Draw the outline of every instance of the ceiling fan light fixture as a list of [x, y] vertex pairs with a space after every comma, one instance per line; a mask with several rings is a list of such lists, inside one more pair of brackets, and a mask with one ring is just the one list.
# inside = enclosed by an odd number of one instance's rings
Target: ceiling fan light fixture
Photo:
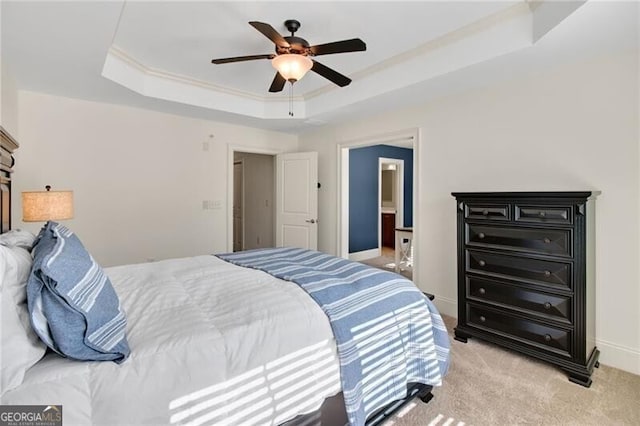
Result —
[[272, 65], [280, 74], [285, 80], [292, 82], [300, 80], [313, 66], [313, 62], [309, 57], [298, 54], [281, 54], [272, 59]]

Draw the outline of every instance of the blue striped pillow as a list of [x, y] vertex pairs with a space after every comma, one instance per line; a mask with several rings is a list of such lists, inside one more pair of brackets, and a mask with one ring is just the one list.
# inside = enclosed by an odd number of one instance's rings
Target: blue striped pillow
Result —
[[64, 356], [80, 360], [110, 360], [120, 363], [128, 357], [130, 350], [125, 336], [126, 318], [120, 306], [119, 300], [107, 276], [86, 250], [78, 238], [67, 228], [55, 222], [48, 222], [39, 233], [33, 248], [34, 263], [27, 285], [28, 305], [32, 326], [41, 339], [53, 350]]

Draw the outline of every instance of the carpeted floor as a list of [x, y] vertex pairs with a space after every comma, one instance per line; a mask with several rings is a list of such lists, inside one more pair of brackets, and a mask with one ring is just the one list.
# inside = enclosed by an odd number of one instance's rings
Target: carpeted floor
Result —
[[[434, 398], [427, 405], [417, 400], [408, 405], [406, 410], [389, 420], [385, 426], [393, 426], [520, 425], [640, 425], [640, 377], [620, 370], [602, 365], [594, 371], [592, 387], [586, 388], [569, 382], [566, 375], [555, 367], [525, 356], [476, 339], [471, 339], [465, 344], [451, 339], [451, 366], [442, 386], [433, 390]], [[456, 322], [454, 318], [444, 317], [451, 335]]]

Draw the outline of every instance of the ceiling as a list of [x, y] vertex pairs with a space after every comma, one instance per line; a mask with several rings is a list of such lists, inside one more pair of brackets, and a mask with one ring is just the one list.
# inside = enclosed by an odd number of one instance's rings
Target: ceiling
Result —
[[[84, 2], [2, 2], [2, 60], [16, 81], [18, 88], [89, 100], [129, 105], [189, 116], [299, 134], [328, 122], [340, 122], [426, 102], [432, 99], [528, 73], [543, 71], [563, 62], [578, 61], [601, 54], [638, 48], [638, 4], [634, 2], [568, 1], [523, 2], [513, 1], [313, 2], [169, 2], [130, 1]], [[268, 59], [213, 66], [211, 58], [273, 53], [273, 43], [247, 23], [253, 20], [269, 23], [283, 35], [288, 35], [283, 22], [293, 18], [303, 23], [296, 35], [316, 44], [358, 37], [366, 42], [368, 51], [316, 57], [318, 61], [354, 79], [351, 85], [341, 89], [312, 71], [293, 86], [293, 119], [288, 116], [289, 103], [288, 88], [276, 95], [267, 91], [275, 72]]]

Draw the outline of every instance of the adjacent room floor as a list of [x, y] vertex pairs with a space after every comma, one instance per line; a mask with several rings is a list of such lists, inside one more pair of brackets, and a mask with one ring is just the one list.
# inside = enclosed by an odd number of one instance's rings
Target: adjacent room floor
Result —
[[[381, 256], [376, 257], [367, 259], [360, 262], [362, 263], [382, 269], [387, 270], [394, 271], [395, 265], [395, 253], [394, 249], [387, 247], [382, 247], [381, 252]], [[409, 267], [402, 266], [400, 274], [411, 280], [412, 280], [412, 269]]]

